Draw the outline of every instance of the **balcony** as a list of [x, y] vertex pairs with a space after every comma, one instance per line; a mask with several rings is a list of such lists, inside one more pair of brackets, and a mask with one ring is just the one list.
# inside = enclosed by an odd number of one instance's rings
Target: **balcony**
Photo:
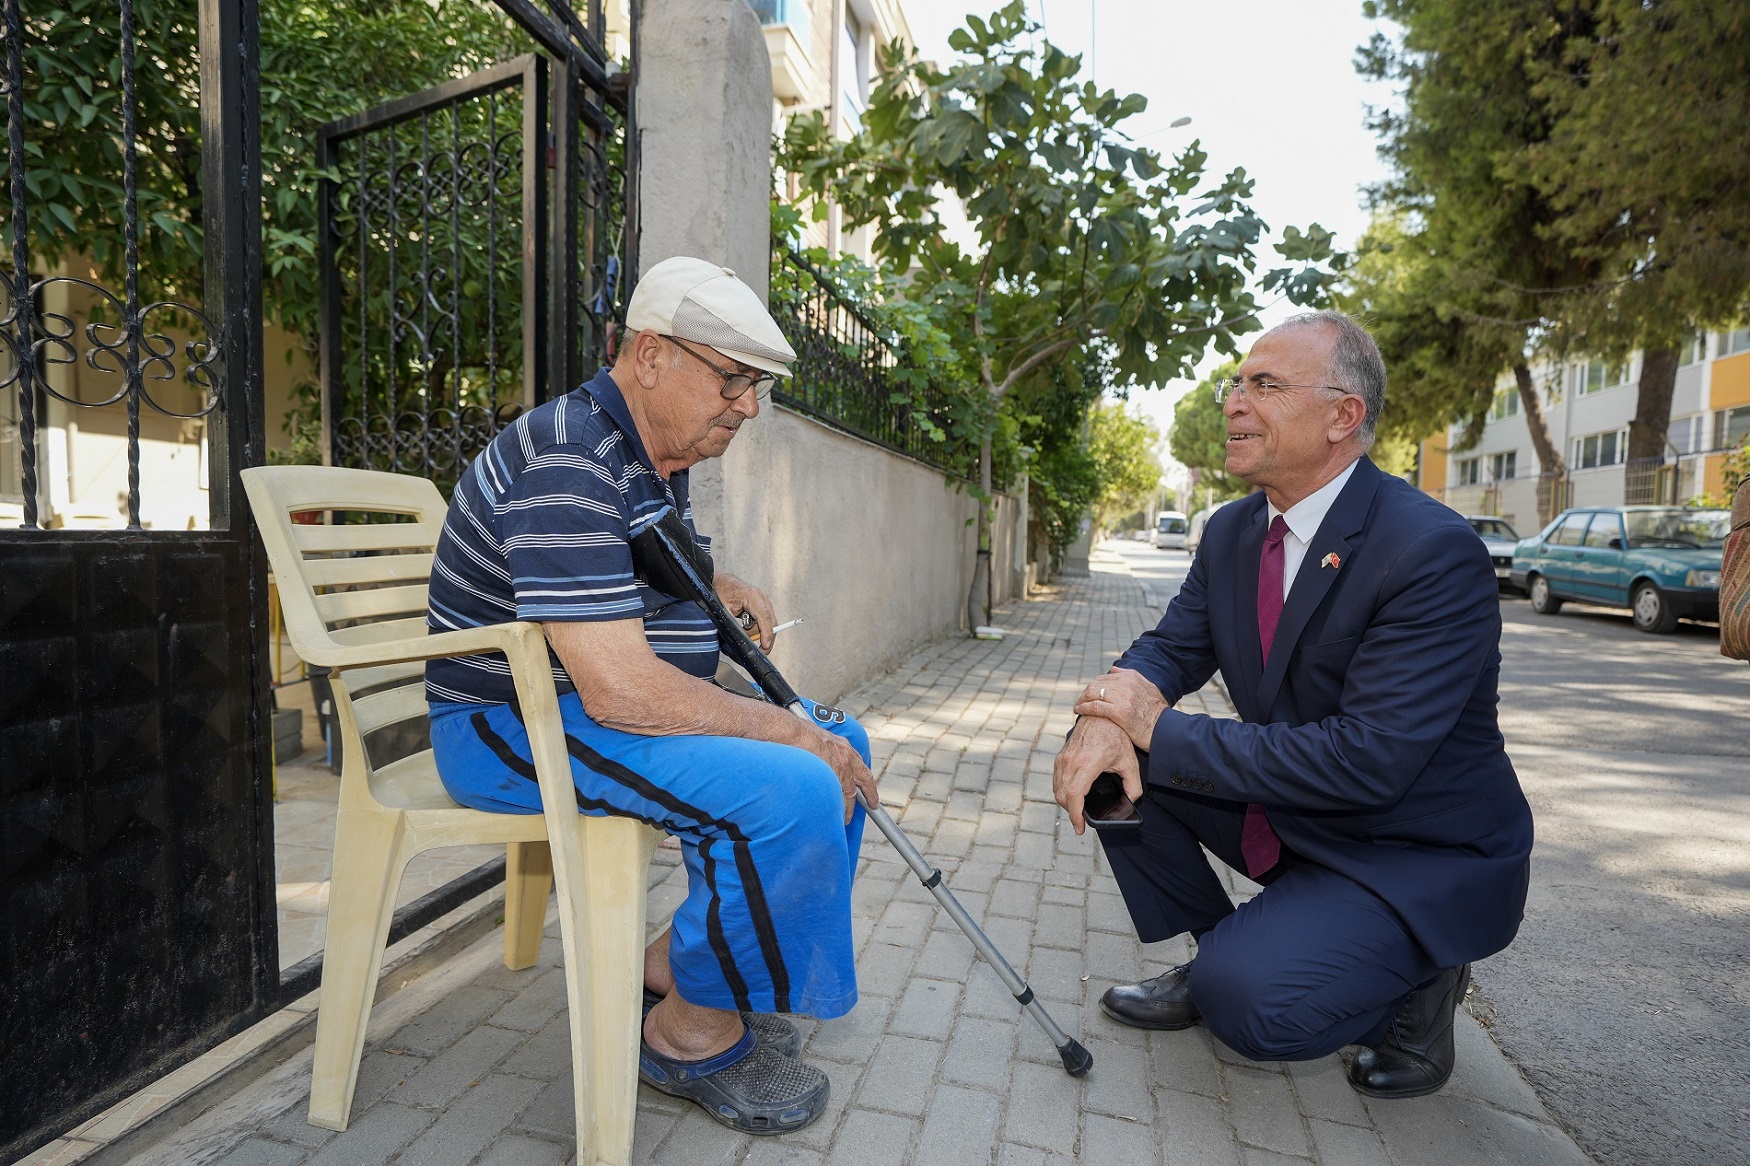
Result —
[[811, 33], [809, 8], [805, 0], [752, 0], [752, 7], [764, 26], [766, 44], [771, 64], [774, 95], [781, 100], [793, 102], [807, 100], [816, 70], [805, 48]]

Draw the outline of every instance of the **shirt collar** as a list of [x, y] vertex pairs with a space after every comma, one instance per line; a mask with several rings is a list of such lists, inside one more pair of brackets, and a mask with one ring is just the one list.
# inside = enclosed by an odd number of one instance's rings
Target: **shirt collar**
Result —
[[654, 470], [653, 464], [645, 448], [620, 389], [612, 377], [608, 368], [603, 366], [594, 377], [583, 385], [578, 391], [593, 398], [610, 417], [630, 442], [635, 453], [640, 461]]
[[1272, 504], [1268, 504], [1268, 516], [1271, 523], [1279, 515], [1284, 517], [1290, 532], [1302, 543], [1309, 543], [1318, 530], [1335, 501], [1353, 474], [1358, 463], [1358, 459], [1351, 463], [1329, 482], [1285, 511], [1280, 511]]
[[689, 470], [679, 470], [666, 479], [657, 471], [645, 448], [620, 389], [610, 374], [610, 370], [605, 366], [577, 391], [593, 398], [621, 430], [639, 461], [648, 468], [657, 479], [665, 484], [679, 514], [686, 515], [689, 508]]

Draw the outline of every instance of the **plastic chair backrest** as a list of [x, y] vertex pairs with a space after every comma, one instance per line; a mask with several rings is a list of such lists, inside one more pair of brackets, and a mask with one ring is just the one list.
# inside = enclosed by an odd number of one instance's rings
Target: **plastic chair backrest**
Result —
[[[333, 666], [341, 662], [336, 652], [350, 646], [426, 636], [427, 583], [448, 506], [433, 482], [411, 476], [334, 467], [282, 466], [245, 469], [242, 478], [278, 584], [287, 633], [297, 654], [310, 664]], [[331, 681], [362, 738], [427, 716], [422, 663], [416, 661], [337, 672]], [[356, 521], [330, 525], [295, 523], [293, 515], [336, 512]], [[404, 741], [392, 751], [401, 755], [424, 746], [422, 733], [417, 743]]]

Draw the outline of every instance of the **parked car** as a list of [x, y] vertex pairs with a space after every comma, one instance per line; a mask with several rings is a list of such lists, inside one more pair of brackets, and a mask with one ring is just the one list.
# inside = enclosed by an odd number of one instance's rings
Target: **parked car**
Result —
[[1515, 590], [1511, 580], [1511, 571], [1513, 556], [1519, 537], [1513, 527], [1504, 519], [1497, 516], [1481, 515], [1466, 515], [1465, 519], [1484, 542], [1493, 564], [1498, 582], [1502, 590]]
[[1509, 580], [1528, 592], [1533, 612], [1553, 615], [1568, 600], [1629, 608], [1636, 628], [1648, 633], [1669, 633], [1681, 618], [1717, 620], [1721, 557], [1729, 522], [1729, 510], [1643, 506], [1567, 509], [1536, 536], [1520, 541], [1514, 551]]
[[1185, 549], [1189, 520], [1184, 513], [1173, 510], [1159, 511], [1154, 538], [1154, 546], [1159, 549]]

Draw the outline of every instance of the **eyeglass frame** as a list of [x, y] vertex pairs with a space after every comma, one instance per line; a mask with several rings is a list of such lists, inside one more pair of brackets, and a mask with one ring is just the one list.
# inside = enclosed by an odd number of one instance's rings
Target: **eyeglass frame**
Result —
[[1257, 400], [1266, 400], [1277, 391], [1287, 389], [1312, 389], [1333, 391], [1346, 395], [1361, 395], [1335, 385], [1298, 385], [1272, 381], [1265, 378], [1256, 378], [1255, 386], [1247, 387], [1244, 378], [1236, 376], [1216, 382], [1214, 392], [1216, 404], [1221, 404], [1231, 397], [1237, 396], [1252, 397]]
[[[745, 395], [751, 389], [755, 391], [755, 401], [765, 400], [775, 386], [777, 378], [771, 373], [762, 371], [757, 376], [750, 374], [728, 370], [720, 367], [675, 337], [664, 334], [659, 334], [723, 379], [719, 391], [720, 395], [724, 400], [734, 401]], [[748, 383], [738, 391], [730, 392], [729, 387], [732, 381], [743, 380]]]

